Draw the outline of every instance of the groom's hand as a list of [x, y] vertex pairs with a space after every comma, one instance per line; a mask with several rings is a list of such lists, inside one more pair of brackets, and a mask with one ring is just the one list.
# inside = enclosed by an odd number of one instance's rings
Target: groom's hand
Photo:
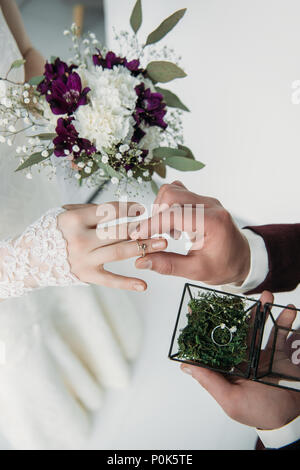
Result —
[[[157, 234], [168, 233], [176, 237], [184, 231], [193, 233], [193, 244], [187, 255], [165, 252], [150, 254], [143, 258], [139, 258], [136, 262], [136, 267], [140, 269], [150, 269], [162, 274], [180, 276], [210, 284], [243, 283], [248, 274], [250, 267], [250, 251], [248, 243], [233, 221], [231, 216], [224, 208], [218, 200], [198, 195], [187, 190], [181, 182], [177, 181], [169, 185], [162, 186], [155, 201], [154, 211], [152, 217], [141, 222], [139, 228], [130, 234], [132, 239], [144, 239]], [[204, 219], [197, 217], [197, 208], [204, 206]], [[191, 211], [178, 210], [185, 205], [190, 205]]]

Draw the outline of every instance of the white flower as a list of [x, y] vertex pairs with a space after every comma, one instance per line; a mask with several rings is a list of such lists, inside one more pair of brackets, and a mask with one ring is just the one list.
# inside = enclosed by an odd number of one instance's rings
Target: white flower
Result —
[[30, 180], [32, 179], [32, 175], [30, 172], [26, 174], [26, 178]]
[[74, 176], [76, 180], [77, 178], [77, 180], [81, 179], [81, 175], [78, 173], [77, 172]]
[[223, 323], [221, 323], [220, 326], [221, 329], [225, 329], [226, 327], [227, 326]]
[[64, 30], [63, 34], [64, 36], [68, 36], [70, 33], [70, 31], [68, 30]]
[[70, 155], [70, 152], [67, 148], [66, 150], [65, 148], [64, 153], [66, 156]]
[[112, 177], [111, 179], [111, 183], [115, 185], [117, 185], [119, 183], [119, 179], [116, 177]]
[[78, 151], [79, 153], [80, 149], [78, 145], [74, 145], [72, 148], [73, 151], [77, 153]]
[[140, 185], [143, 181], [143, 179], [139, 176], [137, 179], [137, 180]]
[[104, 69], [101, 67], [96, 67], [92, 70], [79, 70], [83, 87], [88, 86], [91, 90], [88, 95], [89, 103], [85, 106], [80, 106], [74, 114], [75, 119], [74, 125], [80, 136], [89, 139], [96, 147], [100, 151], [118, 144], [125, 141], [133, 135], [135, 122], [132, 117], [135, 107], [137, 99], [135, 88], [141, 80], [131, 75], [130, 71], [123, 67], [115, 67], [112, 69]]
[[41, 155], [43, 156], [41, 157], [45, 157], [45, 158], [49, 156], [49, 152], [45, 149], [46, 150], [42, 151]]
[[142, 130], [146, 132], [146, 134], [141, 140], [139, 144], [139, 147], [143, 149], [148, 149], [151, 154], [153, 149], [158, 147], [161, 146], [163, 135], [160, 128], [156, 126], [148, 127], [143, 124], [140, 126]]
[[84, 168], [85, 167], [85, 163], [84, 162], [80, 162], [76, 165], [80, 168]]
[[120, 146], [119, 149], [120, 152], [123, 153], [129, 150], [130, 147], [126, 144], [124, 144]]
[[30, 103], [30, 99], [29, 98], [25, 98], [24, 101], [25, 104], [29, 104]]
[[90, 167], [94, 166], [93, 165], [93, 161], [91, 160], [86, 164]]
[[86, 174], [90, 174], [91, 172], [91, 168], [87, 166], [88, 167], [85, 167], [84, 171]]
[[101, 161], [103, 162], [101, 163], [107, 164], [109, 160], [108, 156], [107, 155], [103, 155]]
[[117, 160], [121, 160], [122, 156], [123, 155], [119, 153], [118, 152], [115, 156]]
[[143, 176], [148, 177], [149, 175], [149, 171], [147, 170], [143, 172]]
[[132, 170], [128, 170], [127, 175], [128, 177], [132, 177], [133, 175], [133, 174]]
[[230, 332], [233, 333], [235, 333], [237, 331], [237, 327], [235, 326], [234, 326], [230, 328]]

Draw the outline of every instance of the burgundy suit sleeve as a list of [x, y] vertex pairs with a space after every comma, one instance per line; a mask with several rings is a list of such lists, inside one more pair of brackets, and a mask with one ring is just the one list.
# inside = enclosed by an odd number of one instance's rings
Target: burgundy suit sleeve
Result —
[[300, 281], [300, 224], [281, 224], [279, 225], [266, 225], [262, 226], [246, 227], [262, 237], [265, 243], [268, 255], [269, 269], [268, 275], [260, 285], [246, 294], [260, 293], [264, 290], [268, 290], [272, 292], [277, 292], [290, 291], [296, 288]]

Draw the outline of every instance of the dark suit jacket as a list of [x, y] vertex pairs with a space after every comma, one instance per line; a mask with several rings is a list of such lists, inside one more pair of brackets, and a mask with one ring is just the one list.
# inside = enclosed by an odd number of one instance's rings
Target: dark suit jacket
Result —
[[[246, 294], [260, 293], [264, 290], [268, 290], [274, 292], [290, 291], [296, 288], [300, 282], [300, 224], [282, 224], [278, 225], [270, 225], [250, 227], [245, 227], [263, 237], [267, 249], [269, 264], [269, 271], [267, 276], [261, 284], [253, 290]], [[300, 450], [300, 440], [280, 449], [281, 450]]]
[[277, 292], [290, 291], [296, 288], [300, 281], [300, 224], [283, 224], [279, 225], [272, 225], [245, 227], [263, 237], [268, 254], [269, 264], [269, 271], [267, 276], [263, 283], [247, 294], [259, 293], [264, 290], [268, 290], [272, 292]]

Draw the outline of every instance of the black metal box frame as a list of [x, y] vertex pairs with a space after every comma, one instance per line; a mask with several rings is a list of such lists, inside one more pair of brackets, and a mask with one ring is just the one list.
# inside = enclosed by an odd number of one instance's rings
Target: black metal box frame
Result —
[[[268, 385], [300, 392], [300, 368], [298, 377], [291, 375], [277, 372], [273, 368], [278, 332], [281, 330], [285, 330], [287, 334], [291, 333], [295, 333], [299, 335], [299, 343], [300, 341], [300, 330], [290, 329], [284, 327], [277, 324], [277, 322], [272, 313], [272, 308], [287, 309], [293, 310], [298, 314], [300, 309], [276, 304], [265, 303], [263, 310], [261, 301], [240, 295], [228, 293], [218, 290], [189, 283], [186, 283], [184, 287], [173, 333], [168, 356], [171, 360], [196, 366], [202, 367], [229, 375], [241, 377]], [[242, 368], [236, 367], [232, 371], [211, 367], [203, 363], [178, 357], [178, 352], [174, 353], [176, 336], [180, 330], [178, 329], [179, 323], [182, 313], [184, 301], [188, 294], [189, 299], [194, 299], [191, 289], [194, 289], [213, 292], [225, 296], [236, 297], [247, 301], [252, 304], [245, 310], [245, 314], [250, 310], [255, 309], [255, 316], [253, 326], [252, 335], [249, 348], [249, 358]], [[264, 335], [267, 316], [273, 321], [274, 335], [267, 370], [261, 371], [260, 366], [262, 347], [262, 343]], [[277, 383], [275, 382], [280, 379], [285, 379], [299, 384], [298, 389]]]

